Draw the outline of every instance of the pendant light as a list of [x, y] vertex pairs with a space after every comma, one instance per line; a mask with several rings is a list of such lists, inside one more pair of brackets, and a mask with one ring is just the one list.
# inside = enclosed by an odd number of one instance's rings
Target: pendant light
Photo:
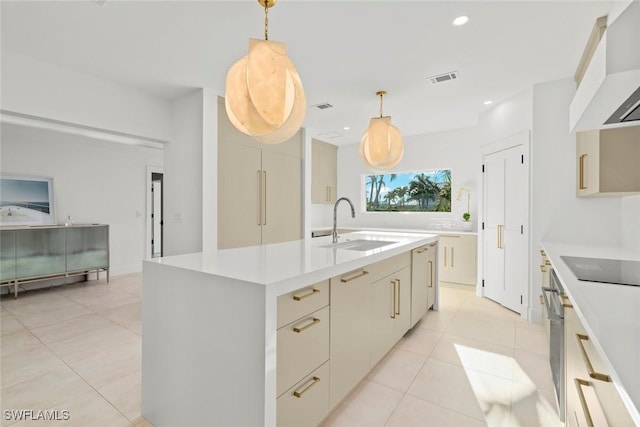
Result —
[[300, 129], [306, 113], [306, 101], [302, 84], [298, 73], [286, 54], [286, 47], [282, 42], [268, 41], [268, 11], [278, 0], [257, 0], [264, 7], [265, 19], [265, 40], [249, 39], [248, 54], [236, 62], [228, 71], [225, 88], [225, 105], [227, 114], [232, 124], [240, 131], [263, 143], [270, 144], [282, 143], [290, 138]]
[[398, 128], [392, 125], [390, 116], [383, 116], [382, 110], [383, 96], [386, 95], [386, 91], [379, 91], [375, 94], [380, 97], [380, 116], [371, 118], [369, 126], [362, 137], [360, 147], [361, 155], [366, 164], [374, 169], [381, 170], [386, 170], [391, 169], [398, 165], [403, 156], [403, 150], [402, 136]]

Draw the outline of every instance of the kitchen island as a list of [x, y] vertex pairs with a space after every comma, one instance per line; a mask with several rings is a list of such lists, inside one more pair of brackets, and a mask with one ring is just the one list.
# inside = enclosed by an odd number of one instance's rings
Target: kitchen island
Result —
[[[175, 256], [145, 261], [143, 266], [142, 409], [144, 417], [156, 426], [268, 426], [319, 422], [399, 339], [418, 320], [410, 319], [432, 307], [437, 310], [437, 236], [428, 234], [360, 231], [343, 236], [338, 244], [332, 244], [330, 237]], [[421, 291], [428, 287], [433, 289], [428, 301], [416, 306]], [[431, 253], [433, 258], [420, 258]]]
[[[567, 297], [565, 307], [565, 343], [571, 345], [578, 343], [578, 365], [589, 359], [598, 359], [598, 364], [593, 360], [588, 362], [589, 371], [600, 370], [608, 376], [604, 381], [592, 372], [582, 374], [578, 379], [582, 381], [579, 387], [574, 384], [576, 379], [572, 372], [572, 363], [570, 352], [566, 355], [567, 425], [574, 425], [574, 420], [585, 415], [580, 413], [585, 407], [590, 413], [585, 414], [593, 419], [594, 425], [631, 426], [640, 424], [640, 287], [578, 280], [562, 256], [640, 261], [640, 253], [617, 247], [601, 247], [543, 242], [542, 247], [546, 253]], [[574, 313], [583, 331], [582, 340], [576, 341], [576, 333], [568, 334], [567, 322]], [[579, 414], [574, 416], [570, 396], [579, 388], [583, 396], [573, 406]], [[590, 389], [603, 390], [597, 399], [588, 399], [594, 396]], [[598, 416], [608, 418], [599, 423]], [[617, 405], [620, 399], [623, 405]], [[614, 409], [607, 412], [608, 407]]]

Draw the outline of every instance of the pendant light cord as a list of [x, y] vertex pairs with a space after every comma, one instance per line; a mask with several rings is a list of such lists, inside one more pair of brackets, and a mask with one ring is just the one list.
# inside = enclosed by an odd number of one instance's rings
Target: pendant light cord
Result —
[[268, 41], [268, 2], [265, 2], [265, 25], [264, 23], [265, 29], [265, 40]]
[[380, 97], [380, 118], [384, 117], [383, 116], [383, 95], [381, 92]]

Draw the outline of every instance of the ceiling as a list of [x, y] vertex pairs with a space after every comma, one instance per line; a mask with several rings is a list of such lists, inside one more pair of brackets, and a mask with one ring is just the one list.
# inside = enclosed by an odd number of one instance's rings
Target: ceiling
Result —
[[[573, 76], [595, 19], [611, 10], [611, 1], [413, 1], [327, 1], [281, 0], [269, 13], [269, 39], [286, 42], [289, 56], [301, 76], [309, 106], [304, 126], [324, 140], [338, 145], [358, 142], [371, 117], [379, 114], [379, 101], [374, 92], [383, 89], [389, 91], [384, 101], [384, 111], [405, 136], [473, 126], [477, 123], [479, 113], [492, 107], [482, 104], [486, 99], [497, 103], [538, 83]], [[57, 1], [5, 1], [0, 2], [2, 48], [91, 74], [170, 100], [194, 88], [211, 87], [223, 95], [226, 72], [235, 61], [246, 54], [249, 37], [263, 38], [263, 10], [254, 0], [218, 1], [129, 1], [107, 0], [102, 4], [95, 0]], [[457, 70], [459, 79], [432, 86], [426, 77]], [[461, 14], [471, 18], [465, 26], [455, 27], [451, 21]], [[332, 109], [320, 110], [310, 106], [327, 102], [333, 105]], [[338, 133], [339, 137], [329, 138], [327, 132]]]

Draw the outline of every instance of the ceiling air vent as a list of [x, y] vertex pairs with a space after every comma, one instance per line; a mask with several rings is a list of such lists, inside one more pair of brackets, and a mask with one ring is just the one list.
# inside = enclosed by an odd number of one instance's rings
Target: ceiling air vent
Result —
[[326, 110], [324, 109], [334, 108], [332, 107], [334, 106], [327, 102], [324, 103], [316, 104], [311, 106], [320, 110]]
[[428, 80], [434, 85], [448, 81], [455, 80], [459, 78], [459, 75], [457, 71], [452, 71], [454, 72], [449, 72], [444, 74], [428, 77]]

